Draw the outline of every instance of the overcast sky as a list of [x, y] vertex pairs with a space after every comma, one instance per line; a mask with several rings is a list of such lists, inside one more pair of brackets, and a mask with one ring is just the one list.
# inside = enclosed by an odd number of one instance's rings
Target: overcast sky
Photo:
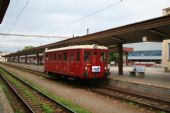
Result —
[[[76, 36], [85, 35], [86, 33], [86, 29], [89, 28], [90, 33], [92, 33], [124, 25], [145, 20], [157, 17], [162, 16], [162, 9], [170, 7], [170, 0], [122, 0], [122, 2], [119, 0], [11, 0], [9, 7], [3, 21], [0, 25], [0, 33], [15, 33], [28, 34], [49, 35], [64, 36], [68, 37], [72, 37], [72, 35]], [[7, 51], [14, 52], [24, 47], [29, 45], [36, 46], [47, 44], [49, 43], [63, 40], [63, 38], [48, 38], [26, 37], [18, 37], [4, 36], [0, 36], [0, 51]], [[110, 5], [112, 6], [95, 14], [83, 19], [82, 18], [94, 12], [102, 9]], [[25, 8], [24, 7], [26, 3], [28, 3]], [[76, 21], [80, 19], [82, 21]]]

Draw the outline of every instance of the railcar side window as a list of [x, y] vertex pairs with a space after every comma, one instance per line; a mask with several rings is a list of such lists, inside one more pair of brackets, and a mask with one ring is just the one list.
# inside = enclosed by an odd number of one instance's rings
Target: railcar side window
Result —
[[80, 61], [80, 52], [76, 52], [76, 61]]
[[91, 61], [91, 52], [89, 51], [85, 51], [84, 54], [84, 61], [86, 62]]
[[62, 54], [58, 53], [58, 60], [61, 61], [61, 55]]
[[64, 52], [64, 56], [62, 57], [64, 57], [64, 61], [68, 61], [66, 60], [68, 59], [67, 52]]
[[101, 62], [106, 60], [106, 53], [105, 52], [101, 52], [100, 55], [100, 60]]
[[70, 55], [70, 61], [74, 61], [74, 52], [71, 52]]
[[54, 53], [54, 60], [56, 60], [56, 53]]
[[56, 53], [56, 61], [58, 61], [58, 53]]
[[94, 52], [93, 55], [97, 56], [97, 52]]

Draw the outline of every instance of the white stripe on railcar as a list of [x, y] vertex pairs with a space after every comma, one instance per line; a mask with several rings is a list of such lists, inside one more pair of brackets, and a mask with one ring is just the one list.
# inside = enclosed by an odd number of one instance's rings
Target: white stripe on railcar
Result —
[[78, 49], [108, 49], [108, 48], [104, 46], [92, 45], [75, 45], [77, 46], [72, 46], [64, 47], [60, 48], [52, 49], [47, 50], [46, 48], [45, 52], [59, 51], [64, 50]]

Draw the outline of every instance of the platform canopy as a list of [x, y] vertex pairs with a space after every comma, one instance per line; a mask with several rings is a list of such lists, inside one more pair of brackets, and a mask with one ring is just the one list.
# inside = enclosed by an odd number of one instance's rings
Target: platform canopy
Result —
[[0, 25], [3, 19], [9, 4], [10, 0], [0, 0]]
[[46, 48], [50, 49], [73, 45], [90, 44], [95, 44], [107, 46], [109, 48], [113, 48], [120, 44], [134, 43], [146, 41], [157, 42], [161, 42], [165, 39], [166, 39], [170, 38], [170, 15], [166, 15], [168, 16], [164, 16], [152, 19], [123, 26], [106, 30], [90, 34], [82, 36], [72, 38], [61, 41], [54, 43], [37, 47], [30, 49], [7, 55], [5, 56], [13, 56], [30, 54], [43, 53]]

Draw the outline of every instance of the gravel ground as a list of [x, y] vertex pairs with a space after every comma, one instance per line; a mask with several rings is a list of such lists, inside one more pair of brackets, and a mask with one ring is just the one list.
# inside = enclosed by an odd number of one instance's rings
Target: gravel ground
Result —
[[[97, 94], [87, 90], [70, 86], [63, 83], [48, 79], [47, 78], [36, 75], [26, 72], [18, 70], [13, 69], [8, 67], [8, 69], [9, 71], [18, 76], [21, 76], [26, 79], [43, 87], [53, 94], [58, 95], [64, 98], [74, 102], [79, 105], [90, 110], [91, 112], [96, 113], [152, 113], [152, 112], [141, 108], [123, 103], [115, 99], [112, 99], [108, 97]], [[7, 68], [6, 66], [2, 66], [6, 68]]]

